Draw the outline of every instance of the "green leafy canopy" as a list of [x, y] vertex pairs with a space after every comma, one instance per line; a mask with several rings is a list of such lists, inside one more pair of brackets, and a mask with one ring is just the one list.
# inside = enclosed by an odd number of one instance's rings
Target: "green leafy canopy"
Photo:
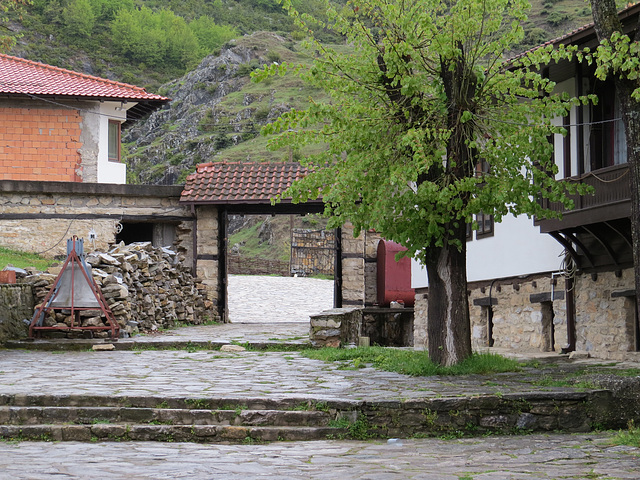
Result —
[[[570, 205], [569, 192], [575, 193], [575, 187], [554, 180], [555, 167], [548, 135], [565, 132], [551, 123], [552, 118], [565, 115], [577, 100], [553, 92], [554, 84], [539, 74], [536, 65], [523, 63], [516, 69], [505, 59], [511, 48], [521, 40], [529, 4], [523, 0], [459, 0], [453, 3], [435, 0], [350, 0], [343, 8], [326, 1], [327, 22], [297, 12], [288, 0], [282, 4], [308, 38], [307, 46], [313, 58], [312, 65], [271, 65], [253, 75], [258, 80], [277, 74], [293, 73], [330, 94], [331, 102], [313, 103], [304, 111], [289, 111], [262, 131], [271, 135], [270, 148], [301, 148], [309, 144], [324, 144], [323, 152], [303, 159], [310, 173], [283, 194], [301, 202], [321, 195], [333, 227], [350, 220], [358, 231], [370, 228], [408, 248], [408, 254], [420, 258], [425, 247], [462, 244], [450, 230], [461, 223], [471, 223], [474, 213], [493, 214], [498, 222], [506, 213], [543, 216], [552, 214], [542, 209], [538, 201], [541, 196]], [[312, 31], [333, 31], [345, 37], [346, 45], [327, 46], [314, 39]], [[478, 167], [488, 163], [489, 171]]]

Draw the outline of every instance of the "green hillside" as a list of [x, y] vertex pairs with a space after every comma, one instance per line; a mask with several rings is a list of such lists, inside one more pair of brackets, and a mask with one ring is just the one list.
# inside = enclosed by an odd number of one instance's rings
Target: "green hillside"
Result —
[[[9, 53], [33, 60], [146, 87], [154, 91], [161, 85], [184, 74], [196, 66], [206, 55], [215, 54], [228, 40], [258, 31], [273, 31], [287, 34], [294, 33], [293, 23], [275, 0], [33, 0], [19, 12], [9, 12], [8, 30], [17, 36], [17, 43]], [[319, 9], [320, 2], [316, 0], [299, 0], [296, 7], [308, 12]]]

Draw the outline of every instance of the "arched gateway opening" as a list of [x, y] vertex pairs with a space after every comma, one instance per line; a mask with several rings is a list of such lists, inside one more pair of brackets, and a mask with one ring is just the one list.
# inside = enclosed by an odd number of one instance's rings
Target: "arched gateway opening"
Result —
[[[302, 204], [293, 204], [289, 198], [273, 205], [271, 199], [286, 190], [294, 180], [304, 175], [306, 170], [297, 163], [280, 163], [219, 162], [199, 165], [196, 172], [188, 177], [181, 198], [181, 203], [189, 205], [197, 219], [193, 234], [193, 270], [204, 282], [214, 303], [213, 308], [220, 320], [229, 322], [229, 240], [228, 229], [230, 217], [236, 215], [300, 215], [320, 213], [325, 209], [321, 200], [312, 200]], [[340, 229], [335, 234], [334, 248], [335, 252], [333, 308], [343, 307], [342, 280], [342, 263], [343, 255]], [[347, 300], [347, 304], [357, 304], [360, 302]]]

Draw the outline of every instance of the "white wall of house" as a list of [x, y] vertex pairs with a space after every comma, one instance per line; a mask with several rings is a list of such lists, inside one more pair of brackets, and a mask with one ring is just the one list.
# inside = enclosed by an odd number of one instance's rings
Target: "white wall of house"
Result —
[[134, 106], [137, 103], [105, 102], [100, 105], [99, 136], [98, 164], [97, 173], [97, 182], [101, 183], [122, 184], [126, 184], [126, 163], [109, 162], [108, 155], [109, 120], [117, 120], [123, 122], [126, 120], [126, 110]]
[[[495, 224], [493, 236], [476, 239], [474, 234], [474, 239], [467, 242], [467, 276], [469, 282], [525, 275], [541, 272], [558, 271], [561, 265], [563, 248], [549, 235], [540, 233], [539, 228], [533, 225], [533, 220], [524, 215], [516, 217], [510, 215], [503, 218], [503, 222]], [[428, 286], [426, 269], [416, 261], [412, 259], [412, 288], [422, 288]]]

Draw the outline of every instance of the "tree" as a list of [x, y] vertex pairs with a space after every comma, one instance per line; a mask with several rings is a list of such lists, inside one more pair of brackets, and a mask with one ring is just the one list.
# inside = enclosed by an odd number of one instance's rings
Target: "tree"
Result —
[[627, 160], [631, 176], [631, 227], [634, 263], [634, 272], [636, 299], [636, 313], [640, 314], [640, 223], [640, 102], [640, 83], [638, 75], [640, 68], [640, 24], [636, 23], [631, 32], [624, 36], [622, 25], [618, 16], [614, 0], [591, 0], [595, 31], [600, 42], [598, 49], [591, 55], [587, 54], [587, 59], [596, 62], [597, 66], [596, 74], [601, 80], [612, 75], [620, 105], [621, 115], [624, 126], [627, 145]]
[[93, 11], [97, 19], [104, 21], [112, 21], [115, 17], [118, 11], [123, 10], [131, 10], [135, 9], [135, 4], [133, 0], [90, 0]]
[[96, 18], [89, 0], [73, 0], [62, 10], [62, 18], [65, 28], [66, 33], [72, 36], [81, 37], [90, 37], [94, 27]]
[[236, 29], [230, 26], [224, 25], [216, 25], [215, 21], [210, 16], [202, 16], [190, 22], [189, 27], [198, 40], [200, 47], [200, 53], [202, 57], [210, 54], [230, 40], [237, 37], [238, 33]]
[[[297, 201], [322, 196], [331, 227], [352, 221], [356, 232], [372, 227], [384, 237], [402, 244], [427, 267], [429, 285], [427, 330], [429, 357], [436, 363], [450, 366], [471, 355], [470, 326], [466, 284], [466, 233], [476, 214], [492, 214], [498, 222], [505, 214], [549, 216], [537, 200], [542, 197], [572, 205], [566, 194], [576, 188], [553, 179], [556, 169], [547, 135], [563, 132], [549, 123], [552, 117], [565, 115], [573, 101], [553, 94], [553, 83], [538, 74], [535, 65], [514, 69], [504, 60], [511, 47], [522, 40], [528, 2], [521, 0], [353, 0], [340, 10], [325, 2], [328, 22], [322, 23], [308, 15], [299, 15], [286, 0], [283, 7], [295, 18], [299, 28], [308, 32], [313, 61], [310, 66], [270, 65], [256, 75], [257, 79], [294, 70], [306, 81], [323, 89], [331, 100], [312, 103], [305, 111], [291, 111], [263, 130], [265, 134], [277, 134], [269, 142], [271, 148], [300, 148], [310, 144], [323, 144], [325, 149], [303, 160], [311, 172], [285, 193]], [[331, 47], [314, 40], [312, 30], [333, 30], [346, 38], [346, 45]]]

